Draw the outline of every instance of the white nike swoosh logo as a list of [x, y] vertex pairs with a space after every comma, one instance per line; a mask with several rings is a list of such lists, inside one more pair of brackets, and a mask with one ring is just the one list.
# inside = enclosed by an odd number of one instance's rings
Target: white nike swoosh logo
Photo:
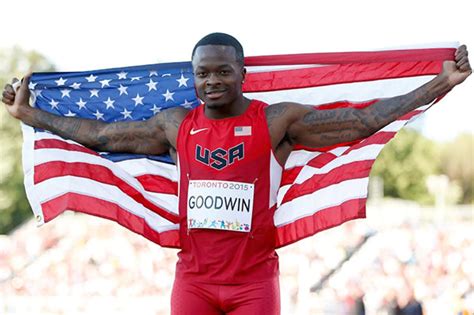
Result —
[[194, 130], [194, 128], [190, 130], [190, 135], [194, 135], [202, 131], [209, 129], [210, 128], [205, 128]]

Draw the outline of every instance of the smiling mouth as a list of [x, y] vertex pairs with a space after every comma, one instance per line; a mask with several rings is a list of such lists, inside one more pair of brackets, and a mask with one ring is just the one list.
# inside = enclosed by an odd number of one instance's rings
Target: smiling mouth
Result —
[[219, 98], [225, 94], [225, 91], [221, 90], [217, 91], [213, 91], [205, 92], [206, 97], [211, 99], [215, 99]]

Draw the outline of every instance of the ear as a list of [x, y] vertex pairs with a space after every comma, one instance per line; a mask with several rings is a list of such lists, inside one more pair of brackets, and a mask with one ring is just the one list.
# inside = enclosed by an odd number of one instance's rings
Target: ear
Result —
[[243, 67], [241, 72], [242, 78], [242, 84], [244, 83], [247, 71], [245, 67]]

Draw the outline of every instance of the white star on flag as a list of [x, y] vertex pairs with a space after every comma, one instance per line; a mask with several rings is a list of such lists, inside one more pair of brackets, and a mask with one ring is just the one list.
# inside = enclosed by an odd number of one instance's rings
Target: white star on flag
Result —
[[100, 112], [99, 112], [97, 109], [95, 113], [92, 114], [96, 117], [97, 120], [103, 119], [101, 120], [104, 120], [103, 115], [104, 117], [104, 114]]
[[62, 99], [63, 98], [67, 96], [68, 97], [70, 97], [70, 94], [68, 94], [72, 91], [69, 89], [65, 89], [61, 90], [62, 97], [61, 95]]
[[192, 107], [192, 102], [187, 101], [187, 99], [186, 99], [183, 101], [185, 102], [180, 105], [184, 107], [184, 108], [188, 108], [191, 109]]
[[106, 86], [110, 86], [110, 84], [109, 84], [111, 80], [109, 79], [110, 80], [103, 79], [105, 80], [98, 81], [100, 82], [102, 86], [100, 87], [104, 88]]
[[131, 99], [135, 101], [135, 106], [139, 105], [139, 104], [143, 105], [143, 102], [142, 101], [144, 97], [141, 97], [138, 93], [137, 96], [134, 98]]
[[97, 78], [97, 76], [94, 76], [92, 73], [90, 76], [86, 77], [86, 79], [89, 83], [94, 82], [95, 82], [95, 81]]
[[124, 111], [120, 112], [123, 116], [124, 119], [128, 118], [132, 119], [131, 113], [133, 112], [129, 111], [125, 108], [124, 107]]
[[58, 107], [59, 102], [58, 102], [53, 99], [48, 103], [51, 105], [51, 109], [57, 109]]
[[79, 110], [83, 108], [84, 108], [87, 103], [88, 102], [83, 101], [81, 97], [78, 103], [77, 101], [76, 104], [79, 106]]
[[128, 90], [128, 87], [120, 85], [120, 87], [118, 89], [120, 93], [120, 95], [124, 94], [128, 95], [127, 88]]
[[61, 76], [60, 79], [56, 80], [55, 81], [57, 85], [58, 86], [62, 86], [66, 84], [64, 83], [68, 80], [67, 79], [63, 79]]
[[76, 115], [76, 114], [72, 112], [69, 110], [68, 109], [68, 113], [64, 114], [66, 117], [75, 117]]
[[123, 71], [117, 74], [119, 80], [120, 79], [126, 79], [126, 77], [128, 73]]
[[110, 98], [109, 96], [107, 100], [102, 103], [105, 103], [106, 105], [106, 109], [113, 108], [115, 108], [113, 104], [114, 104], [115, 101], [110, 99]]
[[140, 77], [136, 76], [138, 77], [133, 77], [131, 78], [131, 82], [136, 81], [138, 81], [142, 78]]
[[90, 96], [91, 99], [93, 96], [99, 97], [99, 90], [95, 89], [91, 89], [93, 90], [90, 90], [91, 95]]
[[144, 85], [147, 85], [149, 89], [149, 91], [154, 90], [156, 91], [157, 90], [156, 86], [158, 83], [159, 82], [155, 82], [151, 79], [150, 78], [150, 82]]
[[179, 86], [178, 87], [184, 86], [187, 87], [187, 82], [189, 79], [190, 78], [185, 78], [183, 75], [182, 73], [180, 79], [175, 80], [179, 83]]
[[158, 75], [157, 71], [150, 71], [149, 77], [155, 76], [159, 76]]
[[69, 86], [74, 89], [79, 89], [81, 85], [81, 83], [74, 82], [72, 85]]
[[172, 92], [170, 92], [167, 88], [166, 93], [162, 94], [165, 98], [165, 101], [171, 100], [174, 101], [173, 96], [176, 93]]
[[37, 84], [38, 83], [33, 83], [31, 80], [28, 86], [28, 87], [30, 90], [34, 90]]
[[155, 104], [153, 104], [153, 107], [149, 110], [153, 111], [154, 116], [155, 115], [162, 110], [161, 109], [160, 107], [159, 107]]

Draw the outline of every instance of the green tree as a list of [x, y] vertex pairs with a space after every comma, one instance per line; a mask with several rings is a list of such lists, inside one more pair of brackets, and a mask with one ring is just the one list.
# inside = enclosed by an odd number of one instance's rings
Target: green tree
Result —
[[455, 139], [453, 141], [446, 144], [442, 147], [441, 160], [441, 171], [449, 177], [449, 179], [455, 182], [460, 186], [462, 191], [460, 202], [465, 204], [474, 203], [474, 135], [466, 133], [460, 135]]
[[395, 138], [384, 148], [374, 165], [371, 176], [378, 176], [383, 179], [384, 187], [384, 195], [392, 197], [413, 200], [425, 204], [432, 204], [434, 200], [433, 196], [429, 194], [426, 184], [426, 179], [430, 175], [439, 173], [440, 159], [440, 151], [435, 142], [429, 140], [413, 129], [405, 128], [399, 132]]
[[[25, 193], [23, 183], [23, 176], [21, 160], [21, 147], [22, 141], [20, 125], [18, 121], [10, 117], [3, 104], [0, 107], [0, 170], [0, 234], [6, 233], [22, 222], [26, 219], [31, 217], [31, 211]], [[14, 77], [20, 77], [29, 71], [51, 71], [55, 69], [50, 62], [42, 55], [34, 51], [26, 51], [18, 47], [14, 47], [10, 49], [0, 50], [0, 87], [2, 87]]]

